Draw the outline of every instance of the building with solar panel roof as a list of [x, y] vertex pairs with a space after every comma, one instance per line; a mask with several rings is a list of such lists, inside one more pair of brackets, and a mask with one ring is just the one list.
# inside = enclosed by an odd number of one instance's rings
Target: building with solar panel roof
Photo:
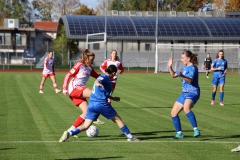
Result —
[[[79, 49], [83, 50], [87, 48], [93, 51], [96, 55], [95, 64], [100, 65], [106, 57], [104, 57], [104, 51], [105, 43], [99, 43], [87, 44], [91, 42], [103, 40], [103, 37], [99, 36], [91, 36], [86, 43], [86, 38], [87, 34], [101, 33], [105, 32], [105, 17], [107, 25], [106, 29], [107, 43], [107, 58], [109, 58], [111, 50], [117, 50], [121, 60], [126, 67], [131, 63], [131, 67], [145, 67], [147, 66], [154, 67], [156, 48], [156, 37], [155, 33], [156, 23], [156, 12], [150, 11], [145, 12], [127, 11], [107, 11], [109, 12], [100, 11], [97, 16], [79, 15], [66, 15], [62, 17], [59, 22], [59, 25], [64, 25], [66, 33], [66, 37], [69, 39], [75, 39], [79, 41]], [[200, 59], [205, 57], [205, 53], [207, 52], [206, 47], [202, 47], [201, 45], [212, 45], [213, 48], [222, 49], [223, 45], [240, 45], [240, 18], [237, 16], [232, 17], [222, 12], [206, 11], [208, 12], [181, 12], [171, 11], [169, 12], [159, 12], [158, 15], [158, 37], [157, 35], [158, 44], [167, 45], [175, 45], [179, 44], [182, 46], [187, 45], [185, 46], [193, 45], [193, 48], [185, 48], [201, 54]], [[211, 57], [215, 57], [216, 52], [214, 49]], [[184, 47], [180, 49], [182, 53]], [[240, 56], [236, 58], [239, 59]]]

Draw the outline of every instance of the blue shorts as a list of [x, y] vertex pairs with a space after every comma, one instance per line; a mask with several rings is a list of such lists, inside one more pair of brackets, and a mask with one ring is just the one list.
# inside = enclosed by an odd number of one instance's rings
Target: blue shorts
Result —
[[216, 78], [214, 77], [212, 81], [212, 85], [217, 86], [219, 85], [217, 84], [224, 85], [225, 83], [225, 76], [220, 77]]
[[177, 102], [181, 103], [183, 106], [186, 99], [190, 99], [194, 104], [197, 102], [200, 96], [196, 94], [192, 93], [183, 93], [178, 97]]
[[94, 121], [98, 119], [96, 118], [98, 118], [100, 114], [104, 116], [105, 118], [110, 119], [114, 118], [116, 116], [117, 112], [115, 110], [109, 103], [105, 102], [92, 102], [90, 101], [88, 105], [87, 113], [86, 115], [86, 119], [88, 119]]

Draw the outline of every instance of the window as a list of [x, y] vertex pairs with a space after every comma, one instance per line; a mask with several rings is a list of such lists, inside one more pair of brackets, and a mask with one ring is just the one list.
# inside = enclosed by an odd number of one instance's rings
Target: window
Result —
[[16, 45], [19, 46], [21, 45], [20, 38], [20, 33], [16, 33]]
[[150, 51], [151, 49], [151, 44], [145, 44], [145, 51]]
[[0, 45], [3, 45], [4, 43], [4, 33], [0, 33]]
[[21, 44], [22, 46], [26, 46], [26, 35], [24, 34], [22, 34], [20, 38]]
[[11, 34], [9, 33], [5, 33], [5, 45], [11, 45]]
[[100, 44], [98, 43], [94, 43], [93, 46], [94, 51], [95, 50], [99, 50], [100, 48]]

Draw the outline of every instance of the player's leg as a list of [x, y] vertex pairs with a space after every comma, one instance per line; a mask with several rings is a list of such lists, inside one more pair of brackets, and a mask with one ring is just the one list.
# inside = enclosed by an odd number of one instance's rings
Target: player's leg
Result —
[[218, 78], [214, 78], [213, 76], [212, 85], [213, 85], [212, 96], [211, 105], [214, 105], [215, 101], [215, 98], [217, 90], [218, 85], [219, 81], [218, 83]]
[[60, 90], [59, 90], [57, 85], [55, 75], [53, 74], [51, 74], [50, 77], [53, 83], [53, 87], [54, 87], [56, 93], [60, 93], [62, 91]]
[[179, 118], [178, 114], [182, 111], [184, 102], [185, 101], [184, 96], [182, 93], [178, 98], [176, 102], [175, 102], [173, 107], [171, 111], [171, 115], [173, 124], [175, 129], [177, 133], [173, 138], [173, 139], [177, 139], [182, 138], [185, 136], [182, 133], [180, 118]]
[[194, 137], [196, 137], [200, 136], [200, 132], [197, 127], [197, 121], [195, 115], [192, 111], [191, 109], [193, 108], [195, 103], [198, 101], [199, 97], [198, 95], [193, 94], [189, 94], [187, 95], [188, 99], [185, 100], [183, 109], [187, 117], [193, 128], [194, 132]]
[[42, 79], [40, 85], [40, 89], [39, 93], [43, 93], [43, 90], [44, 84], [46, 80], [47, 76], [43, 75], [42, 74]]
[[223, 100], [224, 96], [224, 84], [220, 84], [220, 101], [219, 105], [224, 106]]
[[140, 141], [140, 140], [134, 137], [131, 133], [127, 126], [127, 125], [124, 124], [124, 123], [118, 114], [116, 114], [112, 119], [113, 122], [116, 123], [122, 132], [123, 133], [127, 136], [128, 139], [126, 140], [131, 141]]
[[70, 137], [76, 135], [81, 132], [87, 130], [91, 125], [93, 121], [88, 119], [84, 122], [85, 123], [77, 128], [73, 129], [69, 131], [65, 131], [59, 141], [60, 142], [64, 142]]

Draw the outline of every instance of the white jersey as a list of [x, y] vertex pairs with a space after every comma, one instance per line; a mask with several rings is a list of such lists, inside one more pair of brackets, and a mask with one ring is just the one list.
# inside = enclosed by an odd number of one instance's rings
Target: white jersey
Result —
[[[75, 87], [80, 85], [81, 86], [85, 86], [87, 81], [89, 80], [90, 76], [91, 76], [97, 79], [98, 75], [92, 67], [87, 67], [84, 63], [80, 62], [77, 62], [67, 74], [64, 79], [63, 84], [63, 91], [68, 91], [69, 95], [72, 92]], [[68, 82], [71, 77], [73, 77], [70, 82], [68, 85]]]
[[[125, 70], [124, 69], [121, 62], [117, 60], [116, 61], [112, 61], [111, 57], [110, 59], [105, 60], [101, 66], [100, 65], [100, 70], [104, 73], [105, 73], [105, 69], [109, 66], [111, 65], [115, 65], [117, 67], [118, 71], [118, 73], [122, 74], [121, 73]], [[111, 80], [112, 83], [116, 83], [117, 81], [117, 73]]]
[[53, 74], [54, 72], [54, 58], [52, 58], [46, 57], [44, 61], [44, 68], [42, 74]]

